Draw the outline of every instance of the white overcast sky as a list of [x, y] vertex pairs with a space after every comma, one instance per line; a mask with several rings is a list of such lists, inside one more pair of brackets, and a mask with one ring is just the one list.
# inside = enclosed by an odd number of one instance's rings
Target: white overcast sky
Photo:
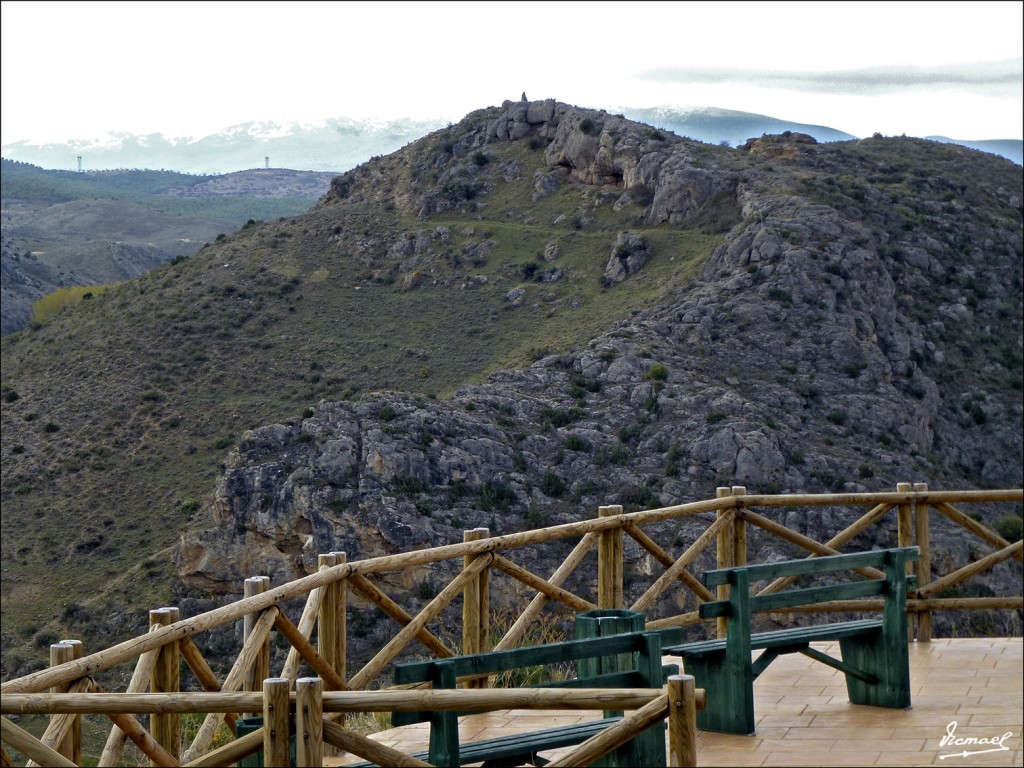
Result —
[[40, 2], [2, 1], [2, 112], [2, 142], [85, 139], [116, 131], [198, 137], [251, 120], [286, 122], [341, 117], [384, 120], [403, 117], [457, 121], [469, 112], [526, 94], [594, 108], [713, 106], [828, 126], [856, 135], [941, 135], [961, 139], [1022, 138], [1022, 74], [1024, 3], [1020, 2], [589, 2]]

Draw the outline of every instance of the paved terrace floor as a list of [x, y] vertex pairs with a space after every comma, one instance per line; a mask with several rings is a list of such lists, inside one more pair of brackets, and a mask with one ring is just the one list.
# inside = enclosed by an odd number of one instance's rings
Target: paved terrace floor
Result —
[[[983, 638], [979, 639], [939, 639], [909, 646], [913, 705], [910, 710], [894, 710], [849, 704], [842, 673], [797, 653], [778, 658], [755, 683], [756, 735], [740, 736], [698, 731], [698, 766], [979, 766], [1023, 766], [1022, 733], [1024, 722], [1024, 641], [1020, 638]], [[467, 741], [568, 724], [598, 716], [583, 712], [512, 710], [465, 717], [460, 726], [461, 739]], [[427, 749], [428, 725], [421, 724], [381, 732], [372, 737], [406, 753]], [[976, 753], [999, 746], [992, 744], [941, 744], [951, 727], [958, 739], [996, 739], [1009, 732], [1005, 750]], [[838, 643], [817, 643], [813, 647], [838, 656]], [[346, 755], [325, 761], [325, 765], [341, 765], [358, 759]], [[555, 757], [568, 750], [555, 750], [544, 756]]]

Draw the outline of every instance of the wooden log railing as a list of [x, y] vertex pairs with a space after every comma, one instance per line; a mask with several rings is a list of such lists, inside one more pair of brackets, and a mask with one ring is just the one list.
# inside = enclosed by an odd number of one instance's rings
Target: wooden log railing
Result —
[[[545, 609], [575, 612], [597, 608], [631, 608], [648, 614], [647, 628], [700, 624], [697, 610], [661, 616], [666, 604], [702, 603], [716, 598], [690, 570], [705, 553], [713, 566], [745, 564], [751, 537], [774, 537], [816, 556], [839, 553], [860, 534], [895, 516], [897, 542], [920, 547], [916, 588], [908, 598], [908, 618], [916, 623], [917, 641], [930, 640], [932, 611], [1023, 609], [1024, 597], [940, 597], [941, 593], [1007, 561], [1023, 562], [1021, 542], [1012, 543], [959, 508], [966, 504], [1018, 503], [1024, 500], [1022, 489], [983, 491], [932, 491], [922, 484], [899, 484], [895, 493], [860, 493], [753, 495], [740, 486], [719, 489], [714, 499], [630, 513], [615, 505], [600, 507], [597, 518], [493, 537], [487, 529], [468, 530], [462, 543], [350, 562], [344, 552], [321, 555], [316, 573], [275, 587], [264, 576], [247, 579], [242, 600], [193, 617], [180, 619], [176, 608], [152, 611], [150, 632], [86, 656], [77, 640], [53, 658], [52, 666], [1, 684], [4, 706], [20, 697], [96, 696], [99, 688], [90, 677], [127, 662], [137, 662], [125, 695], [139, 695], [147, 687], [176, 698], [194, 695], [180, 692], [182, 659], [209, 707], [221, 696], [261, 695], [262, 682], [269, 679], [269, 638], [275, 629], [289, 646], [280, 676], [290, 688], [298, 685], [303, 662], [318, 675], [327, 718], [319, 724], [327, 750], [355, 742], [332, 703], [336, 694], [358, 693], [381, 678], [386, 667], [415, 640], [434, 656], [450, 656], [465, 649], [499, 650], [519, 645]], [[114, 725], [101, 754], [101, 764], [117, 764], [129, 739], [155, 764], [178, 764], [203, 764], [238, 753], [240, 743], [257, 744], [247, 736], [211, 752], [212, 740], [223, 722], [232, 727], [236, 714], [263, 712], [263, 701], [235, 698], [232, 709], [189, 710], [207, 714], [191, 744], [180, 745], [179, 714], [172, 708], [153, 713], [149, 731], [127, 710], [109, 713]], [[348, 673], [346, 614], [354, 598], [398, 624], [396, 635], [350, 677]], [[457, 571], [455, 576], [415, 615], [400, 606], [375, 579], [421, 566]], [[964, 530], [994, 550], [974, 562], [933, 579], [931, 539], [935, 519]], [[821, 543], [770, 518], [778, 507], [811, 509], [825, 507], [867, 508], [855, 522]], [[77, 732], [80, 716], [63, 718], [27, 751], [21, 729], [5, 720], [3, 741], [26, 756], [59, 754], [79, 765], [83, 758]], [[193, 637], [237, 621], [245, 622], [244, 643], [226, 677], [219, 681]], [[489, 607], [493, 576], [505, 578], [535, 593], [504, 635], [492, 643]], [[663, 569], [629, 606], [625, 605], [624, 536], [628, 536]], [[515, 561], [516, 550], [575, 539], [577, 544], [547, 579]], [[705, 529], [676, 556], [646, 527], [681, 520], [700, 520]], [[446, 639], [431, 628], [462, 597], [462, 636]], [[881, 610], [881, 600], [820, 604], [809, 610]], [[304, 596], [307, 601], [296, 624], [284, 613], [284, 603]], [[596, 579], [579, 579], [579, 568], [593, 552], [596, 556]], [[594, 588], [594, 595], [579, 594], [568, 587], [570, 578]], [[786, 587], [781, 579], [763, 588], [762, 594]], [[682, 600], [664, 600], [669, 590], [682, 591]], [[484, 688], [487, 680], [466, 680], [467, 685]], [[867, 579], [879, 575], [865, 568]]]
[[[562, 766], [584, 766], [592, 763], [664, 719], [668, 719], [670, 766], [696, 766], [695, 714], [706, 705], [706, 691], [695, 688], [692, 676], [673, 675], [665, 689], [582, 688], [574, 689], [498, 689], [324, 692], [319, 678], [299, 678], [292, 693], [287, 678], [268, 678], [262, 682], [262, 693], [109, 694], [92, 692], [53, 694], [10, 694], [0, 702], [4, 741], [45, 765], [77, 765], [48, 744], [33, 737], [6, 717], [12, 715], [56, 713], [65, 720], [88, 713], [120, 718], [140, 714], [162, 717], [197, 712], [249, 711], [258, 708], [263, 713], [262, 728], [198, 759], [185, 759], [180, 763], [152, 739], [139, 739], [145, 753], [157, 766], [224, 765], [263, 750], [266, 765], [287, 765], [290, 761], [289, 749], [290, 735], [296, 739], [296, 766], [321, 766], [325, 742], [382, 765], [428, 765], [324, 719], [329, 712], [456, 710], [468, 712], [501, 709], [554, 710], [636, 710], [619, 723], [592, 737], [552, 764]], [[95, 688], [88, 680], [82, 688]]]

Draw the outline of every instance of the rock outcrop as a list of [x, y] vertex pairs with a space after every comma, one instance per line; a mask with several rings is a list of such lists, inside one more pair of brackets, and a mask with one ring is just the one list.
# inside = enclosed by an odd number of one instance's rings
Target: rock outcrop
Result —
[[[483, 526], [497, 533], [590, 517], [602, 503], [645, 509], [706, 497], [718, 485], [742, 484], [757, 492], [854, 491], [891, 489], [900, 481], [1012, 487], [1021, 484], [1021, 402], [1001, 381], [1014, 364], [969, 383], [949, 381], [948, 359], [1001, 344], [996, 316], [1020, 296], [1021, 229], [994, 226], [954, 199], [921, 181], [916, 213], [891, 205], [892, 185], [904, 179], [866, 181], [859, 153], [838, 153], [799, 134], [761, 137], [716, 163], [698, 145], [613, 116], [546, 102], [508, 102], [483, 125], [472, 122], [453, 149], [441, 182], [487, 194], [485, 165], [457, 159], [502, 142], [531, 141], [543, 146], [551, 170], [533, 178], [534, 201], [569, 183], [611, 187], [646, 198], [646, 224], [723, 226], [729, 234], [706, 262], [701, 279], [665, 305], [638, 312], [576, 353], [546, 357], [527, 370], [495, 373], [487, 384], [463, 387], [449, 402], [386, 392], [354, 402], [322, 402], [303, 420], [254, 430], [242, 440], [217, 488], [213, 528], [185, 535], [180, 552], [182, 577], [202, 589], [230, 591], [256, 564], [280, 580], [300, 576], [313, 567], [312, 553], [341, 549], [354, 559], [456, 541], [462, 529]], [[637, 272], [654, 255], [643, 237], [620, 231], [604, 270], [605, 285], [614, 286]], [[849, 519], [793, 512], [786, 524], [823, 541]], [[935, 547], [968, 558], [962, 539], [939, 525]], [[794, 175], [775, 173], [768, 161], [827, 178], [801, 188]], [[420, 206], [421, 218], [455, 203], [451, 194]], [[999, 204], [1013, 213], [1014, 191], [1002, 189]], [[758, 557], [772, 557], [774, 544], [757, 538]], [[936, 306], [939, 317], [924, 320], [923, 304]], [[1019, 327], [1009, 347], [1021, 347]], [[650, 571], [642, 556], [632, 566]]]

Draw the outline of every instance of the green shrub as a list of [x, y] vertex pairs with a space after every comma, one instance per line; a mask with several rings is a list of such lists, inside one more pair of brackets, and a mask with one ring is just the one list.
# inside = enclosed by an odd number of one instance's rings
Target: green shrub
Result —
[[1024, 518], [1011, 515], [998, 520], [993, 526], [998, 534], [1009, 542], [1013, 543], [1024, 538]]
[[571, 394], [577, 398], [584, 398], [588, 392], [593, 393], [600, 392], [602, 385], [600, 379], [595, 378], [591, 379], [586, 377], [581, 374], [573, 374], [570, 380], [571, 390]]
[[663, 381], [667, 380], [668, 374], [668, 369], [662, 363], [653, 363], [647, 370], [644, 375], [644, 380], [657, 381]]
[[658, 505], [658, 500], [652, 489], [647, 486], [636, 486], [620, 492], [619, 500], [626, 512], [654, 508]]
[[395, 477], [391, 485], [395, 491], [404, 495], [410, 495], [428, 492], [431, 488], [430, 484], [414, 476], [404, 475]]
[[533, 530], [547, 527], [550, 521], [546, 511], [531, 504], [524, 515], [524, 522], [527, 529]]
[[539, 486], [542, 493], [551, 498], [559, 498], [565, 493], [566, 487], [565, 482], [556, 474], [549, 469], [543, 476]]
[[577, 435], [571, 435], [566, 439], [565, 448], [569, 450], [581, 452], [588, 452], [592, 449], [590, 443]]
[[631, 452], [625, 445], [618, 445], [609, 452], [606, 460], [615, 465], [621, 465], [626, 463], [631, 457]]
[[421, 600], [427, 601], [432, 600], [436, 595], [436, 590], [428, 579], [424, 579], [419, 583], [418, 594]]
[[971, 405], [971, 416], [976, 424], [981, 425], [987, 421], [987, 413], [977, 402]]
[[553, 426], [557, 428], [564, 427], [572, 423], [582, 420], [586, 415], [582, 408], [575, 407], [565, 410], [544, 407], [540, 413], [541, 424]]
[[673, 476], [678, 472], [679, 466], [679, 462], [683, 455], [683, 451], [678, 445], [674, 444], [667, 452], [665, 458], [664, 473], [667, 478]]
[[481, 509], [487, 513], [495, 509], [507, 511], [517, 499], [514, 491], [509, 487], [498, 481], [488, 481], [481, 488], [479, 495], [479, 504]]
[[540, 264], [535, 261], [531, 261], [520, 264], [520, 270], [524, 280], [535, 281], [541, 281], [543, 275], [543, 271]]
[[639, 435], [641, 427], [638, 423], [633, 425], [625, 426], [620, 428], [618, 435], [621, 443], [628, 443]]

